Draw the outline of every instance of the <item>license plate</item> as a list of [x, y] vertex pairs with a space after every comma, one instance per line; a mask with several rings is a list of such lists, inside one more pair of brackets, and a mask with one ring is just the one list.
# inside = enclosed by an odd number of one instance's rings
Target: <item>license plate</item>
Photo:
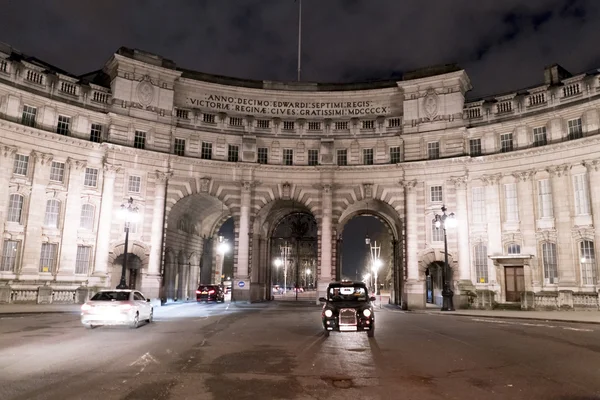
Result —
[[200, 294], [207, 294], [207, 292], [203, 292]]
[[340, 326], [339, 329], [341, 331], [355, 331], [357, 330], [357, 326]]

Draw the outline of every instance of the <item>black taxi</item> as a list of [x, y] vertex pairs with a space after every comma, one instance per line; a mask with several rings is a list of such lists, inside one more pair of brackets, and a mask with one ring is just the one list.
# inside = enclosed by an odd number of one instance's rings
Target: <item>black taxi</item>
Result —
[[322, 311], [322, 320], [325, 336], [329, 336], [331, 331], [346, 332], [366, 331], [369, 337], [374, 337], [375, 321], [374, 316], [374, 312], [371, 301], [375, 301], [375, 297], [370, 297], [368, 291], [367, 286], [362, 282], [341, 281], [343, 282], [333, 282], [328, 285], [326, 296], [319, 298], [319, 301], [324, 303]]

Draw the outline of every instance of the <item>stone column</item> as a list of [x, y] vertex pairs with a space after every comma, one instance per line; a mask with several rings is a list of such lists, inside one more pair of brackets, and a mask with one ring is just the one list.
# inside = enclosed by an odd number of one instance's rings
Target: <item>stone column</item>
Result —
[[94, 271], [94, 276], [102, 278], [106, 278], [108, 265], [108, 257], [111, 234], [111, 230], [113, 214], [114, 192], [114, 185], [117, 172], [119, 172], [122, 167], [104, 163], [104, 173], [102, 197], [97, 238]]
[[563, 165], [550, 167], [546, 169], [551, 178], [553, 209], [557, 239], [556, 245], [557, 249], [557, 260], [559, 284], [562, 290], [570, 289], [577, 290], [577, 279], [576, 270], [579, 266], [579, 263], [574, 263], [571, 257], [572, 253], [571, 242], [572, 244], [571, 221], [571, 204], [570, 200], [572, 191], [570, 190], [571, 180], [570, 170], [572, 165], [564, 164]]
[[[14, 161], [14, 155], [17, 151], [17, 147], [7, 146], [0, 146], [0, 188], [8, 188], [13, 169]], [[3, 232], [5, 228], [6, 214], [8, 209], [9, 193], [4, 192], [4, 195], [0, 196], [0, 226]], [[3, 243], [0, 243], [2, 247]]]
[[[517, 186], [520, 226], [523, 241], [521, 249], [521, 254], [537, 254], [537, 248], [535, 212], [535, 199], [534, 182], [536, 171], [533, 170], [515, 172], [513, 175], [517, 180]], [[524, 263], [525, 281], [525, 290], [529, 291], [537, 289], [541, 289], [540, 275], [533, 263]]]
[[164, 232], [164, 216], [166, 193], [167, 182], [172, 173], [168, 173], [157, 171], [155, 184], [152, 222], [150, 244], [150, 252], [147, 272], [143, 277], [142, 287], [146, 297], [156, 300], [157, 305], [160, 304], [161, 270], [162, 256], [162, 247]]
[[400, 182], [404, 188], [405, 198], [406, 259], [407, 271], [407, 279], [405, 285], [405, 297], [403, 303], [407, 304], [404, 308], [413, 309], [425, 308], [426, 302], [426, 298], [425, 281], [420, 279], [418, 265], [418, 235], [417, 212], [417, 180], [403, 181]]
[[[237, 272], [233, 282], [232, 293], [232, 298], [236, 301], [250, 301], [250, 289], [249, 260], [249, 239], [251, 196], [252, 183], [248, 181], [243, 181], [241, 187], [241, 196], [240, 219], [238, 239], [237, 260]], [[242, 287], [240, 282], [244, 282]]]
[[332, 278], [331, 272], [333, 267], [332, 262], [332, 188], [330, 184], [324, 184], [322, 187], [322, 208], [321, 231], [321, 260], [320, 271], [317, 283], [317, 303], [319, 305], [318, 298], [326, 296], [327, 285], [331, 282]]
[[86, 166], [86, 162], [72, 159], [68, 159], [66, 165], [68, 165], [68, 192], [66, 201], [65, 214], [62, 237], [60, 266], [57, 279], [61, 278], [62, 280], [71, 279], [75, 272], [77, 249], [78, 228], [79, 230], [82, 203], [81, 198], [81, 189], [83, 185], [83, 171]]
[[[486, 187], [485, 193], [488, 242], [487, 243], [488, 255], [500, 255], [503, 253], [502, 248], [502, 237], [501, 233], [502, 225], [501, 219], [500, 196], [499, 184], [503, 174], [495, 174], [493, 175], [486, 175], [481, 178]], [[491, 290], [500, 291], [500, 283], [497, 276], [495, 263], [488, 259], [489, 283], [493, 286]]]
[[455, 216], [457, 224], [458, 266], [458, 285], [459, 293], [455, 293], [455, 305], [460, 308], [467, 308], [469, 305], [468, 292], [474, 292], [475, 290], [471, 275], [471, 271], [469, 226], [467, 200], [467, 188], [468, 176], [456, 177], [451, 179], [455, 186], [456, 190], [456, 211]]
[[[597, 255], [600, 247], [600, 159], [589, 161], [584, 161], [583, 164], [587, 169], [589, 178], [590, 197], [594, 230], [594, 249], [596, 257], [596, 285], [600, 280], [600, 273], [598, 266], [600, 259]], [[577, 249], [577, 255], [579, 259], [579, 249]]]

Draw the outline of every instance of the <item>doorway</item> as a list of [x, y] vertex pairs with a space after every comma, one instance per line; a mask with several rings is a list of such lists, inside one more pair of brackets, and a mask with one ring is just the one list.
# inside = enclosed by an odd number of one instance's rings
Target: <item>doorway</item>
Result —
[[524, 272], [524, 268], [521, 266], [506, 266], [505, 270], [506, 302], [521, 302], [521, 293], [525, 291]]

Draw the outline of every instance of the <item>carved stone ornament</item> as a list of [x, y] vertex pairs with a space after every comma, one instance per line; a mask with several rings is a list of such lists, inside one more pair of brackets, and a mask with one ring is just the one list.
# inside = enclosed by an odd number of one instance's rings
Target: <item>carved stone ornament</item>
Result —
[[286, 200], [289, 200], [291, 195], [291, 185], [289, 182], [285, 182], [282, 186], [282, 198]]
[[417, 183], [416, 178], [415, 180], [411, 180], [409, 181], [403, 180], [399, 181], [400, 185], [403, 186], [404, 190], [408, 192], [412, 192], [416, 187]]
[[455, 186], [457, 190], [458, 189], [463, 190], [467, 188], [468, 176], [464, 175], [466, 176], [451, 177], [450, 180]]
[[10, 157], [14, 156], [15, 153], [16, 155], [17, 149], [18, 151], [17, 147], [11, 146], [4, 146], [2, 150], [3, 150], [3, 153], [4, 157]]
[[366, 183], [364, 184], [363, 185], [365, 198], [372, 198], [373, 194], [373, 185], [370, 183]]
[[485, 183], [483, 184], [487, 186], [490, 185], [497, 185], [500, 181], [502, 178], [502, 174], [498, 173], [499, 174], [486, 175], [482, 175], [481, 180]]
[[149, 106], [152, 102], [154, 98], [154, 88], [150, 80], [149, 76], [146, 75], [143, 80], [138, 83], [136, 90], [137, 96], [140, 103], [144, 106]]
[[427, 116], [430, 120], [434, 118], [438, 114], [439, 108], [438, 104], [439, 100], [438, 96], [433, 89], [429, 89], [425, 95], [423, 99], [423, 108]]
[[527, 182], [528, 180], [532, 180], [535, 176], [536, 172], [535, 170], [529, 170], [525, 171], [517, 171], [512, 174], [518, 182]]
[[582, 165], [586, 168], [588, 172], [598, 172], [600, 169], [600, 160], [596, 159], [597, 160], [586, 160], [582, 162]]
[[174, 172], [168, 171], [170, 172], [165, 172], [159, 171], [157, 170], [155, 174], [156, 174], [157, 183], [161, 184], [165, 184], [170, 177], [172, 177], [173, 173]]
[[568, 164], [562, 164], [564, 165], [557, 166], [553, 166], [546, 168], [546, 170], [552, 177], [556, 176], [559, 177], [566, 176], [570, 170], [571, 170], [572, 166]]
[[243, 192], [249, 192], [251, 190], [252, 186], [252, 182], [248, 181], [244, 181], [242, 182], [241, 183], [241, 187]]
[[207, 192], [208, 192], [211, 179], [207, 177], [204, 177], [200, 179], [200, 192], [206, 193]]

